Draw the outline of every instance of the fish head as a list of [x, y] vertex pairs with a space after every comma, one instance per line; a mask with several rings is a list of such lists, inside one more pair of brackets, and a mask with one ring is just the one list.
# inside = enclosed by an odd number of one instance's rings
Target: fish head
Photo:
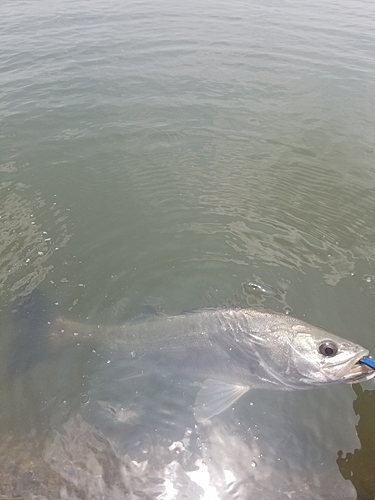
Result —
[[361, 357], [368, 356], [369, 351], [360, 345], [303, 322], [298, 323], [292, 326], [293, 334], [290, 343], [290, 350], [291, 368], [289, 372], [297, 383], [316, 386], [343, 382], [348, 383], [362, 382], [373, 378], [375, 374], [374, 370], [360, 362]]

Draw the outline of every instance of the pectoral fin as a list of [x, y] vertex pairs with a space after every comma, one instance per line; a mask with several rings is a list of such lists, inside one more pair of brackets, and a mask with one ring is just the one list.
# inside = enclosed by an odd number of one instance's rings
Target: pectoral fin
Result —
[[195, 401], [194, 414], [197, 421], [202, 422], [211, 418], [214, 416], [219, 414], [229, 407], [251, 388], [248, 386], [235, 385], [211, 379], [206, 379], [203, 386], [199, 391]]

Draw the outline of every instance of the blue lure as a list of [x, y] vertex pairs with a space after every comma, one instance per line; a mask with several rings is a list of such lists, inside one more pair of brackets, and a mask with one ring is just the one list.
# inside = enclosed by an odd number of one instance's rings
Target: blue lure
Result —
[[366, 365], [375, 370], [375, 360], [369, 359], [371, 358], [364, 357], [359, 360], [359, 361]]

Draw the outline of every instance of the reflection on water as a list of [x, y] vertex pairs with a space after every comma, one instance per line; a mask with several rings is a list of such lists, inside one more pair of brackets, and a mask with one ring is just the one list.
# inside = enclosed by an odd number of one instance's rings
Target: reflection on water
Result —
[[64, 499], [77, 499], [82, 498], [81, 492], [75, 488], [71, 481], [67, 481], [58, 473], [44, 461], [41, 449], [36, 440], [29, 436], [21, 443], [17, 440], [10, 438], [6, 439], [2, 437], [0, 449], [2, 457], [1, 461], [0, 482], [0, 498], [5, 499], [11, 498], [20, 499], [33, 499], [37, 498], [41, 500]]
[[[24, 295], [28, 293], [42, 282], [54, 267], [51, 261], [51, 257], [68, 243], [70, 239], [68, 212], [64, 210], [55, 202], [48, 204], [39, 193], [34, 191], [29, 185], [19, 182], [0, 182], [0, 289], [14, 298], [21, 290]], [[0, 173], [14, 173], [19, 169], [13, 164], [0, 165]]]
[[375, 497], [375, 396], [375, 390], [363, 390], [360, 384], [352, 386], [357, 397], [353, 403], [354, 413], [359, 416], [359, 420], [356, 426], [358, 437], [360, 441], [360, 448], [356, 449], [353, 453], [348, 453], [344, 456], [341, 450], [338, 453], [337, 463], [341, 473], [344, 478], [352, 482], [357, 492], [357, 500], [373, 500]]
[[[370, 233], [359, 241], [358, 236], [371, 224], [372, 212], [375, 208], [372, 190], [367, 187], [365, 179], [356, 179], [353, 172], [336, 172], [324, 165], [328, 161], [322, 156], [318, 165], [302, 155], [297, 160], [287, 155], [279, 159], [276, 165], [260, 165], [257, 169], [244, 164], [231, 169], [230, 178], [225, 164], [212, 176], [209, 169], [200, 171], [202, 184], [193, 191], [199, 194], [198, 203], [208, 221], [220, 215], [221, 223], [195, 223], [182, 225], [179, 229], [204, 234], [225, 234], [227, 243], [235, 250], [234, 254], [242, 257], [243, 261], [261, 259], [271, 265], [281, 265], [302, 271], [306, 265], [321, 269], [326, 282], [332, 286], [355, 271], [355, 258], [361, 256], [374, 260], [375, 256]], [[248, 169], [251, 175], [243, 180], [243, 172]], [[222, 156], [218, 155], [215, 162], [216, 166], [222, 162]], [[310, 220], [305, 214], [314, 214]], [[349, 181], [350, 191], [346, 188]], [[251, 198], [245, 195], [251, 192]], [[203, 179], [205, 171], [207, 176]]]
[[[2, 442], [2, 466], [0, 474], [2, 493], [6, 495], [17, 494], [27, 499], [39, 494], [41, 498], [100, 498], [105, 499], [138, 498], [172, 500], [218, 500], [238, 498], [250, 500], [255, 497], [261, 500], [354, 500], [355, 496], [345, 482], [339, 480], [332, 465], [320, 462], [327, 459], [324, 443], [309, 441], [308, 449], [300, 448], [304, 434], [311, 431], [303, 424], [300, 430], [278, 423], [279, 415], [257, 417], [253, 414], [238, 421], [238, 415], [223, 420], [216, 418], [210, 423], [186, 428], [184, 434], [177, 434], [166, 442], [160, 433], [147, 427], [141, 417], [135, 420], [132, 414], [127, 421], [123, 410], [107, 406], [108, 414], [117, 428], [117, 436], [110, 435], [97, 418], [96, 425], [88, 422], [79, 411], [66, 416], [65, 422], [38, 439], [32, 434], [19, 445], [17, 437], [7, 446]], [[118, 444], [123, 438], [123, 432], [136, 436], [139, 441], [138, 458], [119, 449]]]

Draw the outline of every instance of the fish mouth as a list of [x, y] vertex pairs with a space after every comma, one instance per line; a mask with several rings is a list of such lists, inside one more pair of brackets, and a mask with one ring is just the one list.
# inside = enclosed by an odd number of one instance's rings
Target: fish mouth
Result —
[[369, 380], [375, 376], [375, 370], [360, 361], [363, 357], [369, 356], [369, 351], [366, 350], [357, 356], [352, 362], [349, 367], [349, 370], [342, 376], [342, 380], [348, 383], [352, 383]]

